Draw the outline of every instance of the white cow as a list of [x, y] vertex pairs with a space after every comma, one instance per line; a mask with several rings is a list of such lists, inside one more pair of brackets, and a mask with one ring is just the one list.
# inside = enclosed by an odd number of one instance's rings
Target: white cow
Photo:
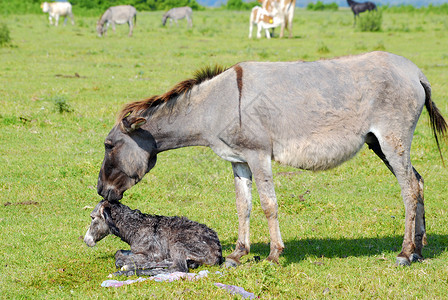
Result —
[[51, 25], [53, 25], [53, 17], [55, 20], [55, 26], [58, 26], [59, 16], [65, 17], [64, 22], [65, 26], [67, 22], [67, 18], [70, 17], [72, 25], [74, 25], [74, 21], [71, 4], [68, 2], [45, 2], [41, 4], [42, 11], [45, 13], [49, 13], [49, 20]]
[[250, 21], [249, 34], [249, 38], [252, 38], [253, 25], [257, 23], [257, 38], [261, 38], [261, 31], [265, 28], [266, 36], [270, 40], [271, 36], [268, 29], [278, 27], [284, 23], [284, 17], [280, 14], [274, 9], [271, 14], [261, 7], [256, 6], [251, 10]]

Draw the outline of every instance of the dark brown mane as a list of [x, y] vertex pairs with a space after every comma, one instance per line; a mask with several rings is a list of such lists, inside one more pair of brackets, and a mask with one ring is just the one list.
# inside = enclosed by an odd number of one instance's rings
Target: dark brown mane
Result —
[[119, 113], [117, 117], [117, 121], [119, 122], [128, 115], [133, 114], [131, 115], [141, 114], [146, 111], [150, 108], [156, 107], [163, 103], [167, 103], [169, 100], [174, 99], [183, 94], [191, 90], [195, 86], [203, 82], [211, 79], [227, 70], [228, 69], [218, 65], [213, 66], [215, 67], [208, 66], [198, 70], [195, 72], [193, 78], [182, 81], [177, 84], [171, 89], [165, 93], [161, 95], [156, 95], [146, 99], [126, 104], [123, 108]]

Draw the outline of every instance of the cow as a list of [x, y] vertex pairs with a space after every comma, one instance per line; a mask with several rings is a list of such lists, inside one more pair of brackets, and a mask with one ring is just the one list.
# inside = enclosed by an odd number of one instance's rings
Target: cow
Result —
[[55, 20], [55, 26], [58, 26], [59, 16], [65, 17], [64, 22], [65, 26], [67, 22], [67, 18], [70, 17], [72, 25], [74, 25], [74, 21], [71, 4], [68, 2], [45, 2], [41, 4], [41, 8], [44, 13], [48, 13], [49, 15], [49, 19], [50, 25], [53, 25], [53, 17]]
[[265, 29], [267, 39], [272, 38], [269, 32], [268, 29], [278, 27], [284, 23], [284, 18], [277, 14], [277, 11], [275, 11], [273, 16], [269, 14], [266, 10], [259, 6], [255, 6], [251, 11], [250, 20], [249, 34], [249, 38], [252, 38], [253, 25], [257, 23], [257, 38], [261, 38], [261, 33], [262, 29]]
[[284, 31], [287, 26], [289, 33], [289, 38], [293, 37], [292, 36], [292, 24], [296, 2], [296, 0], [258, 0], [258, 2], [262, 3], [262, 8], [266, 10], [270, 15], [277, 9], [279, 17], [284, 19], [281, 25], [280, 39], [284, 36]]

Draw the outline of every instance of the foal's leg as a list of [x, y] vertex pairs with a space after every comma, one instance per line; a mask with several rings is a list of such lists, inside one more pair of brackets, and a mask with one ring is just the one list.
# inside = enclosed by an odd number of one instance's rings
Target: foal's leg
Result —
[[135, 254], [130, 251], [126, 250], [118, 250], [115, 255], [115, 260], [116, 260], [115, 264], [117, 268], [121, 268], [123, 270], [132, 270], [140, 268], [141, 265], [145, 263], [149, 260], [148, 256], [143, 254]]
[[397, 265], [410, 265], [411, 261], [421, 260], [423, 257], [421, 252], [424, 243], [426, 245], [426, 237], [423, 189], [423, 179], [412, 166], [410, 159], [410, 138], [399, 138], [392, 132], [382, 135], [381, 142], [375, 137], [368, 141], [369, 146], [384, 162], [396, 177], [401, 188], [401, 192], [405, 207], [405, 232], [402, 246], [402, 250], [397, 257]]
[[250, 167], [253, 172], [259, 195], [262, 209], [267, 219], [270, 236], [270, 253], [266, 260], [271, 261], [278, 263], [279, 257], [283, 250], [284, 246], [281, 236], [278, 218], [278, 206], [274, 186], [271, 162], [271, 154], [255, 153], [249, 157], [252, 159], [248, 162]]
[[248, 254], [250, 250], [250, 215], [252, 207], [252, 173], [247, 163], [232, 163], [234, 177], [236, 196], [236, 204], [239, 224], [238, 229], [238, 238], [235, 249], [231, 254], [226, 257], [226, 267], [239, 265], [241, 257]]
[[121, 268], [124, 271], [142, 269], [169, 268], [174, 264], [171, 260], [153, 261], [150, 256], [143, 254], [135, 254], [130, 251], [126, 250], [118, 250], [115, 255], [115, 264], [117, 268]]

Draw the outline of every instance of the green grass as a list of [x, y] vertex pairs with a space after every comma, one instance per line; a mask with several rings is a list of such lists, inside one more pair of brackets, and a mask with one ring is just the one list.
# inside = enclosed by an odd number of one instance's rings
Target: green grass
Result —
[[[366, 148], [352, 160], [328, 172], [306, 172], [274, 164], [275, 183], [280, 208], [279, 219], [286, 248], [279, 266], [252, 262], [254, 254], [265, 258], [269, 253], [267, 224], [255, 190], [251, 227], [252, 249], [239, 268], [224, 270], [210, 266], [211, 275], [196, 282], [181, 281], [170, 283], [145, 282], [120, 288], [103, 288], [99, 285], [114, 269], [114, 252], [129, 247], [117, 238], [109, 237], [89, 249], [81, 239], [90, 222], [89, 213], [100, 199], [96, 192], [97, 175], [103, 158], [103, 140], [114, 123], [116, 113], [124, 103], [162, 93], [179, 81], [190, 77], [195, 70], [205, 65], [221, 64], [227, 66], [246, 60], [276, 61], [327, 58], [381, 49], [408, 57], [423, 70], [432, 84], [434, 101], [448, 118], [448, 24], [444, 15], [422, 14], [390, 14], [383, 12], [382, 32], [357, 32], [353, 26], [353, 14], [348, 10], [333, 12], [315, 12], [297, 10], [294, 21], [294, 39], [248, 40], [248, 12], [214, 11], [195, 12], [193, 29], [187, 29], [184, 21], [177, 27], [161, 27], [161, 12], [139, 14], [133, 38], [127, 38], [127, 26], [117, 26], [117, 33], [109, 32], [107, 38], [98, 38], [95, 33], [96, 18], [76, 16], [76, 26], [49, 27], [46, 15], [1, 15], [0, 22], [7, 23], [13, 47], [0, 48], [0, 258], [0, 298], [163, 298], [192, 299], [233, 298], [228, 293], [214, 286], [214, 282], [239, 285], [263, 298], [397, 298], [442, 299], [448, 294], [448, 241], [447, 168], [441, 164], [425, 111], [416, 129], [412, 152], [413, 164], [425, 179], [426, 215], [429, 245], [424, 248], [425, 261], [406, 268], [395, 268], [394, 263], [401, 246], [404, 229], [404, 208], [396, 180], [378, 158]], [[148, 213], [185, 216], [214, 228], [220, 237], [225, 255], [232, 253], [237, 236], [237, 223], [231, 166], [206, 148], [185, 148], [159, 154], [157, 166], [136, 186], [125, 193], [124, 203]], [[448, 149], [443, 142], [443, 154], [448, 160]], [[219, 270], [223, 275], [213, 274]]]

